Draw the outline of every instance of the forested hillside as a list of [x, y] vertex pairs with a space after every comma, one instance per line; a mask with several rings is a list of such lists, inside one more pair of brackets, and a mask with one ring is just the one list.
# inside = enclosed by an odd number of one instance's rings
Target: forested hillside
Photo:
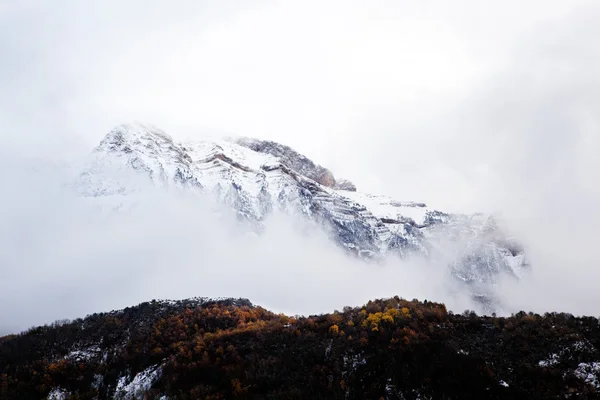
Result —
[[371, 301], [362, 307], [350, 308], [324, 315], [296, 317], [274, 314], [243, 299], [167, 301], [153, 301], [119, 311], [93, 315], [73, 321], [64, 321], [0, 339], [0, 399], [13, 399], [270, 399], [510, 399], [599, 398], [600, 366], [600, 326], [597, 318], [580, 318], [567, 314], [534, 314], [520, 313], [509, 318], [483, 317], [468, 312], [458, 315], [448, 312], [443, 304], [395, 298]]

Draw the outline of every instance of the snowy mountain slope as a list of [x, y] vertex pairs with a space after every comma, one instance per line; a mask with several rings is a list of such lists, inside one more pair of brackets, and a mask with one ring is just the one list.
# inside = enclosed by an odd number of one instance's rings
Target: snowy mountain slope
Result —
[[358, 192], [351, 182], [336, 179], [331, 172], [286, 146], [271, 142], [249, 138], [178, 143], [160, 129], [139, 124], [116, 126], [92, 153], [89, 164], [77, 179], [76, 189], [84, 197], [121, 198], [138, 191], [142, 184], [150, 183], [166, 190], [181, 189], [191, 192], [212, 193], [219, 201], [232, 207], [242, 219], [254, 223], [260, 230], [261, 222], [275, 210], [298, 216], [325, 226], [335, 241], [347, 249], [366, 259], [382, 259], [388, 256], [401, 256], [421, 255], [447, 263], [457, 279], [470, 284], [488, 284], [494, 282], [498, 275], [503, 272], [518, 278], [528, 266], [522, 250], [497, 228], [492, 217], [481, 215], [462, 215], [448, 214], [428, 208], [425, 204], [412, 202], [398, 202], [386, 197]]

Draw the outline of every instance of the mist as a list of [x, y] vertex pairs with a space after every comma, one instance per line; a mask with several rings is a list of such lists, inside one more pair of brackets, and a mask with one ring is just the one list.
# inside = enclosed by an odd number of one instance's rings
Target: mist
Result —
[[89, 198], [79, 197], [65, 184], [71, 176], [69, 169], [61, 169], [47, 165], [43, 168], [13, 162], [10, 167], [0, 168], [7, 188], [0, 217], [3, 227], [0, 254], [3, 278], [0, 282], [0, 329], [4, 332], [13, 332], [59, 319], [81, 317], [90, 313], [122, 308], [154, 299], [182, 299], [199, 296], [216, 297], [244, 297], [274, 311], [306, 315], [331, 311], [350, 305], [360, 305], [371, 299], [399, 295], [404, 297], [443, 301], [458, 309], [473, 307], [468, 295], [453, 288], [452, 279], [444, 266], [427, 264], [422, 260], [396, 260], [381, 264], [369, 264], [350, 255], [331, 241], [327, 232], [306, 221], [277, 213], [266, 220], [264, 233], [257, 235], [235, 218], [233, 210], [217, 203], [209, 196], [182, 191], [166, 191], [154, 188], [148, 183], [137, 193], [124, 196]]
[[0, 331], [17, 331], [33, 325], [127, 306], [155, 298], [183, 298], [193, 296], [242, 296], [271, 309], [291, 313], [327, 312], [345, 305], [358, 305], [374, 297], [395, 296], [443, 301], [456, 312], [475, 306], [451, 284], [444, 265], [431, 265], [418, 260], [390, 261], [384, 266], [359, 263], [343, 253], [322, 233], [307, 234], [285, 216], [273, 216], [261, 238], [238, 234], [232, 217], [209, 200], [166, 195], [148, 188], [130, 212], [101, 212], [60, 186], [77, 170], [76, 166], [114, 125], [134, 120], [156, 125], [178, 139], [223, 135], [254, 136], [287, 144], [369, 193], [385, 194], [399, 200], [423, 201], [443, 211], [495, 213], [503, 227], [522, 242], [533, 270], [523, 280], [500, 282], [496, 290], [509, 312], [521, 310], [569, 312], [597, 316], [600, 246], [596, 245], [600, 223], [600, 47], [600, 6], [594, 1], [507, 1], [495, 4], [464, 0], [450, 5], [445, 2], [289, 3], [262, 1], [246, 7], [228, 7], [219, 2], [180, 1], [173, 3], [104, 1], [89, 9], [83, 2], [66, 0], [59, 5], [46, 1], [0, 4], [0, 84], [0, 176], [3, 185], [0, 200]]

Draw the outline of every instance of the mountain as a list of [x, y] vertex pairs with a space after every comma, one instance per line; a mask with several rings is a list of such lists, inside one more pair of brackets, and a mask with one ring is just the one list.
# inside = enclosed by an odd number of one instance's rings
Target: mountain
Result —
[[139, 191], [147, 182], [164, 189], [213, 194], [218, 201], [231, 207], [242, 221], [248, 222], [259, 233], [266, 218], [275, 211], [281, 211], [326, 228], [336, 243], [365, 260], [380, 261], [390, 257], [422, 257], [447, 264], [458, 281], [466, 283], [478, 295], [485, 295], [501, 274], [518, 278], [529, 269], [524, 252], [518, 243], [499, 229], [493, 217], [481, 214], [465, 215], [447, 213], [429, 208], [422, 202], [397, 201], [384, 196], [360, 192], [349, 180], [336, 179], [333, 173], [287, 146], [273, 142], [249, 138], [237, 138], [221, 140], [178, 142], [159, 129], [141, 124], [127, 124], [116, 127], [105, 137], [91, 155], [89, 163], [75, 181], [75, 188], [81, 196], [107, 199], [114, 198], [121, 199]]
[[293, 317], [270, 312], [243, 299], [214, 300], [199, 298], [180, 301], [153, 301], [119, 311], [91, 315], [85, 318], [33, 328], [21, 334], [0, 338], [0, 396], [3, 400], [58, 399], [387, 399], [600, 399], [600, 324], [597, 318], [551, 313], [542, 315], [520, 312], [508, 318], [480, 317], [474, 313], [452, 314], [441, 304], [396, 298], [371, 301], [361, 307], [345, 307], [342, 312], [304, 317]]

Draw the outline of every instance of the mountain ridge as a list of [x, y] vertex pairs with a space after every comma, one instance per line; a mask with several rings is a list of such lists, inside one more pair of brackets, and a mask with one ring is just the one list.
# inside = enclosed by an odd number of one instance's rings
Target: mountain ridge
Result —
[[74, 183], [80, 196], [98, 198], [125, 196], [136, 191], [141, 181], [166, 189], [176, 188], [191, 192], [208, 193], [236, 212], [241, 220], [248, 221], [259, 232], [265, 219], [276, 210], [307, 220], [326, 228], [336, 243], [365, 260], [382, 260], [388, 257], [422, 257], [447, 263], [456, 278], [474, 288], [478, 295], [490, 291], [500, 275], [507, 274], [518, 279], [530, 268], [522, 246], [499, 229], [493, 217], [483, 214], [452, 214], [428, 208], [423, 202], [397, 201], [385, 196], [362, 193], [349, 181], [335, 178], [332, 172], [285, 145], [270, 141], [241, 137], [222, 140], [202, 140], [179, 142], [160, 129], [144, 124], [123, 124], [113, 129], [92, 152], [90, 161]]

